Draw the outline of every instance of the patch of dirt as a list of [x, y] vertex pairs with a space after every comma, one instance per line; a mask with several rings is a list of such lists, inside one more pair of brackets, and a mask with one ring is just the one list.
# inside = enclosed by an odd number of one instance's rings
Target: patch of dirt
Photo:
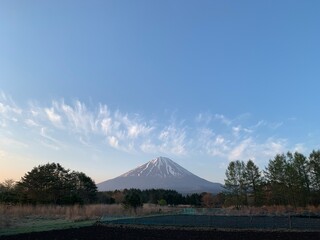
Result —
[[221, 230], [206, 228], [190, 228], [146, 227], [123, 226], [107, 225], [97, 225], [99, 226], [94, 226], [70, 229], [50, 231], [15, 235], [13, 236], [0, 236], [0, 240], [82, 240], [88, 239], [93, 240], [105, 240], [109, 239], [134, 240], [204, 240], [241, 240], [239, 239], [254, 240], [258, 239], [261, 240], [277, 239], [286, 240], [316, 240], [320, 239], [320, 232], [274, 231], [233, 230]]

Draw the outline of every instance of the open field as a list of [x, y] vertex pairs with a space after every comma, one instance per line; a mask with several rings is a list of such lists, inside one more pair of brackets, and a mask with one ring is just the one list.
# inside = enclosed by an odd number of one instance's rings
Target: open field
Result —
[[139, 209], [135, 212], [131, 209], [124, 209], [122, 205], [109, 205], [97, 204], [95, 205], [87, 205], [81, 206], [77, 205], [73, 206], [43, 205], [31, 206], [33, 205], [0, 205], [0, 235], [16, 234], [20, 233], [38, 231], [43, 231], [57, 229], [61, 229], [73, 227], [79, 227], [91, 225], [95, 222], [101, 219], [102, 216], [122, 217], [127, 216], [140, 216], [158, 213], [160, 208], [162, 213], [166, 213], [178, 210], [176, 208], [164, 207], [159, 208], [159, 206], [146, 204], [144, 207]]
[[[310, 207], [301, 209], [294, 209], [290, 207], [277, 207], [245, 208], [238, 210], [230, 208], [224, 209], [197, 209], [186, 206], [174, 207], [151, 205], [147, 204], [135, 212], [131, 209], [126, 209], [121, 205], [104, 205], [66, 206], [42, 205], [34, 206], [26, 205], [16, 206], [0, 205], [0, 239], [105, 239], [109, 239], [116, 236], [116, 239], [242, 239], [235, 237], [243, 236], [243, 239], [267, 239], [281, 237], [281, 239], [319, 239], [320, 227], [319, 208]], [[111, 223], [97, 226], [96, 222], [103, 223]], [[167, 235], [168, 231], [172, 232], [166, 237], [159, 237]]]
[[105, 220], [100, 223], [107, 223], [120, 225], [132, 225], [155, 226], [197, 227], [199, 228], [203, 227], [207, 227], [219, 229], [250, 229], [263, 230], [261, 229], [270, 230], [289, 230], [312, 231], [320, 231], [320, 218], [316, 217], [288, 216], [289, 217], [281, 216], [221, 216], [199, 215], [194, 215], [181, 214], [177, 215], [164, 215], [140, 217], [115, 219]]

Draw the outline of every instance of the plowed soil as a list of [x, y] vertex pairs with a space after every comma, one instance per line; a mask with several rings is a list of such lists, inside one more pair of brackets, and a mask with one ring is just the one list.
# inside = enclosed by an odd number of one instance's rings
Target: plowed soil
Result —
[[274, 240], [278, 239], [285, 240], [316, 240], [320, 239], [320, 232], [274, 231], [241, 230], [221, 230], [206, 228], [179, 228], [157, 227], [116, 226], [112, 225], [101, 225], [95, 226], [78, 228], [43, 232], [39, 232], [9, 236], [0, 236], [0, 240], [82, 240], [86, 239], [95, 240], [113, 240], [117, 239], [126, 240], [196, 240], [241, 240], [239, 239], [254, 240]]

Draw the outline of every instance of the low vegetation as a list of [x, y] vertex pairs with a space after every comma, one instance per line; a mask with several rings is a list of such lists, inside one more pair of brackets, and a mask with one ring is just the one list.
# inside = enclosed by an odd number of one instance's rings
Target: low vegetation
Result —
[[47, 230], [92, 225], [103, 217], [107, 217], [116, 218], [126, 216], [138, 216], [162, 213], [177, 212], [178, 208], [148, 204], [144, 204], [142, 208], [137, 208], [135, 211], [131, 208], [125, 208], [120, 204], [109, 204], [67, 205], [62, 206], [60, 205], [14, 205], [0, 204], [0, 235], [7, 234], [15, 234], [25, 232]]

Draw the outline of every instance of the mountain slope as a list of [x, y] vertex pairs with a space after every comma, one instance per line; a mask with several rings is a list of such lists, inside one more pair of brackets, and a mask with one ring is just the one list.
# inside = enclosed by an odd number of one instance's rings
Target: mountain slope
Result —
[[118, 177], [97, 184], [99, 191], [110, 191], [134, 188], [141, 189], [156, 189], [160, 188], [165, 189], [172, 189], [184, 194], [193, 193], [209, 192], [216, 193], [222, 191], [222, 185], [218, 183], [212, 183], [193, 174], [168, 158], [162, 157], [158, 157], [141, 166], [134, 169]]

